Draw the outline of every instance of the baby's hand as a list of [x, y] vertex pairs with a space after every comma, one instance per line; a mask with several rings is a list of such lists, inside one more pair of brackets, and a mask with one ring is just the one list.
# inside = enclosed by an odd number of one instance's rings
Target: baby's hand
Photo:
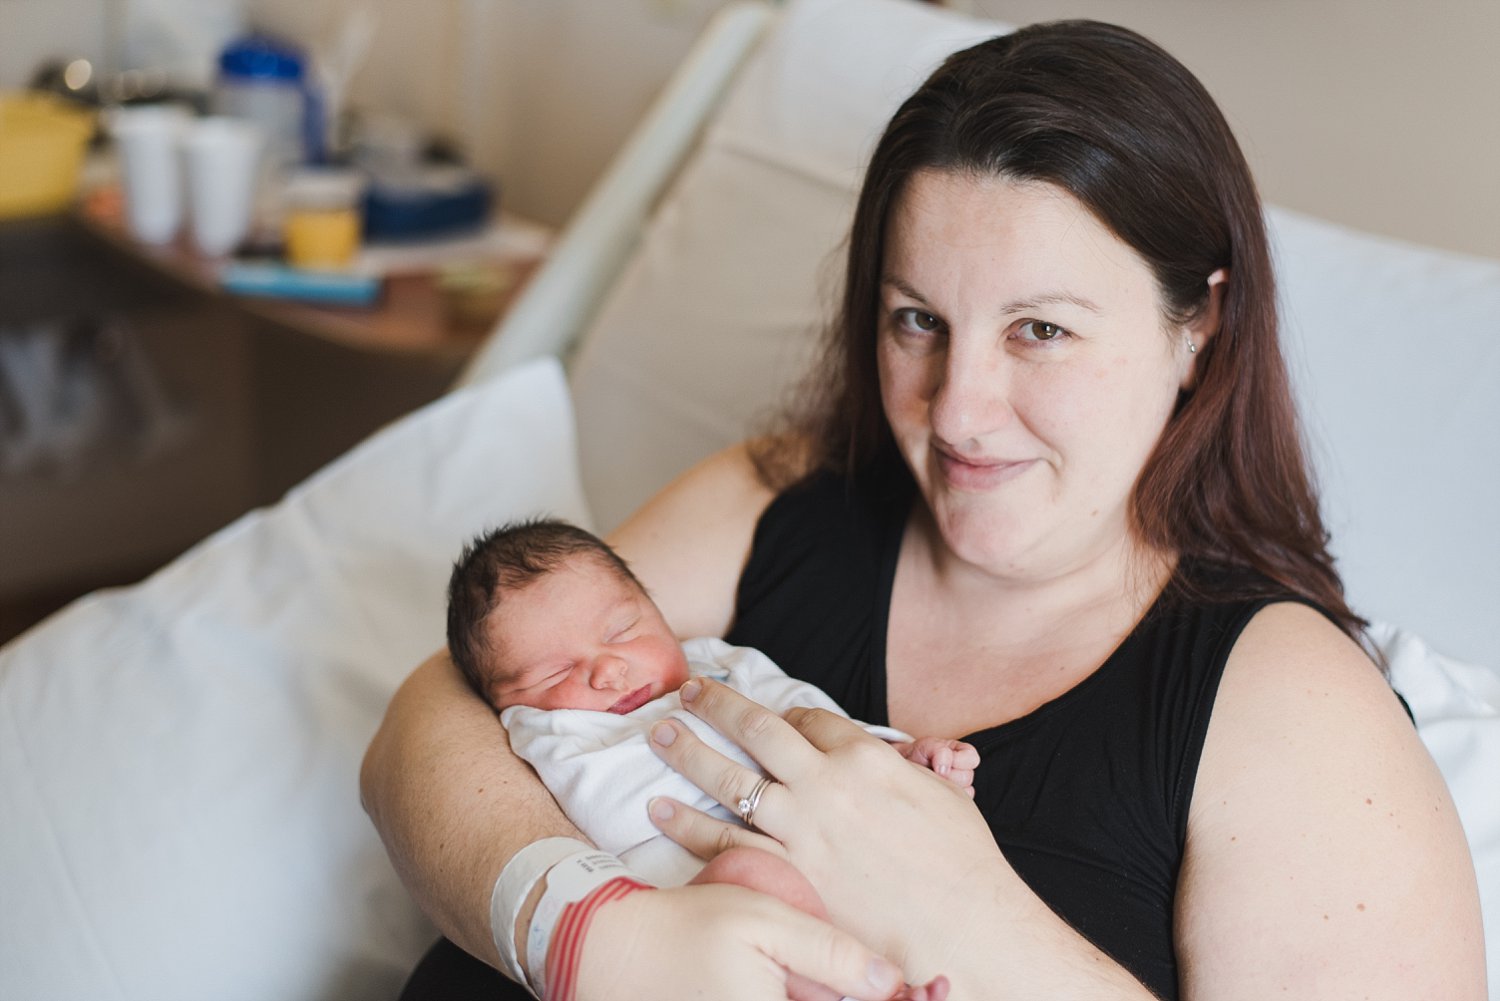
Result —
[[913, 741], [893, 744], [903, 757], [920, 766], [931, 769], [934, 773], [950, 781], [968, 793], [972, 797], [975, 793], [972, 785], [974, 772], [980, 761], [978, 750], [966, 742], [935, 737], [922, 737]]
[[939, 976], [926, 985], [905, 985], [888, 1001], [946, 1001], [949, 991], [949, 982], [945, 976]]

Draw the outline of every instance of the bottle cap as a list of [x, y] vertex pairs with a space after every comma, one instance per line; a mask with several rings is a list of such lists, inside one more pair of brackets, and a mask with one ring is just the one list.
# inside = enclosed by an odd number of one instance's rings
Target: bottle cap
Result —
[[301, 80], [303, 75], [303, 56], [298, 49], [286, 42], [264, 35], [253, 35], [235, 40], [222, 51], [219, 58], [219, 69], [225, 76], [296, 82]]

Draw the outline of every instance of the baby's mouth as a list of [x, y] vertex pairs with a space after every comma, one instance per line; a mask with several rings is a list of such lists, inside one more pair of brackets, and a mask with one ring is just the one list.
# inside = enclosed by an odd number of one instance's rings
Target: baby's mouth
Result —
[[651, 700], [652, 696], [650, 685], [644, 685], [625, 696], [609, 707], [608, 712], [614, 714], [628, 714]]

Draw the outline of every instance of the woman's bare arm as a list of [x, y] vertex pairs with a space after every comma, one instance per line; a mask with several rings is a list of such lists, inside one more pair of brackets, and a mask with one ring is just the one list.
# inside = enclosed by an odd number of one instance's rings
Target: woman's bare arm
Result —
[[1231, 655], [1215, 706], [1190, 811], [1186, 861], [1179, 890], [1177, 926], [1183, 997], [1198, 1001], [1276, 998], [1442, 999], [1484, 1001], [1485, 965], [1476, 880], [1465, 837], [1442, 778], [1384, 679], [1357, 647], [1317, 613], [1301, 605], [1267, 607], [1250, 622]]
[[526, 762], [511, 753], [506, 735], [493, 711], [473, 693], [445, 652], [439, 652], [415, 670], [396, 693], [364, 759], [361, 775], [361, 799], [409, 893], [446, 936], [475, 956], [494, 966], [498, 959], [489, 931], [490, 894], [503, 866], [520, 848], [548, 836], [581, 837]]

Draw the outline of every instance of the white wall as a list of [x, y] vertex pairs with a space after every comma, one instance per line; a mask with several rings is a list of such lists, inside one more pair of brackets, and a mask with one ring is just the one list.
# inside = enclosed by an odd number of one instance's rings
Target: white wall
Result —
[[191, 86], [204, 86], [211, 78], [214, 56], [223, 43], [239, 31], [244, 0], [0, 0], [0, 88], [24, 87], [44, 60], [84, 58], [92, 62], [100, 75], [144, 67], [166, 70], [173, 82]]
[[86, 58], [98, 64], [104, 60], [106, 49], [106, 24], [102, 0], [0, 0], [0, 88], [17, 88], [25, 85], [44, 58]]
[[[1185, 61], [1218, 98], [1239, 135], [1267, 199], [1365, 229], [1441, 246], [1500, 257], [1500, 56], [1500, 0], [1003, 0], [952, 0], [952, 5], [1016, 24], [1073, 15], [1113, 20], [1152, 36]], [[354, 86], [354, 97], [405, 111], [465, 138], [478, 161], [503, 179], [508, 205], [553, 223], [565, 220], [720, 0], [389, 0], [373, 63]], [[300, 31], [344, 0], [250, 0], [252, 17]]]
[[[565, 221], [723, 0], [386, 0], [378, 5], [380, 24], [369, 59], [352, 83], [351, 101], [414, 117], [458, 141], [479, 165], [500, 179], [506, 205], [553, 224]], [[258, 23], [301, 39], [319, 38], [353, 0], [250, 0], [250, 17]]]
[[1111, 20], [1145, 33], [1184, 61], [1216, 97], [1239, 137], [1267, 200], [1357, 227], [1430, 244], [1500, 257], [1500, 0], [984, 0], [970, 0], [965, 6], [987, 16], [1019, 23], [1068, 16]]
[[[1500, 258], [1500, 0], [1000, 0], [951, 0], [951, 4], [1014, 23], [1070, 16], [1096, 17], [1128, 25], [1158, 40], [1191, 67], [1215, 94], [1238, 133], [1267, 199], [1357, 227]], [[371, 58], [352, 86], [354, 100], [411, 116], [460, 141], [483, 168], [502, 180], [504, 202], [516, 210], [556, 224], [566, 219], [722, 0], [372, 0], [383, 14]], [[104, 46], [103, 0], [0, 0], [0, 86], [17, 84], [46, 51], [92, 53]], [[317, 38], [353, 0], [246, 0], [251, 19], [302, 38]]]

